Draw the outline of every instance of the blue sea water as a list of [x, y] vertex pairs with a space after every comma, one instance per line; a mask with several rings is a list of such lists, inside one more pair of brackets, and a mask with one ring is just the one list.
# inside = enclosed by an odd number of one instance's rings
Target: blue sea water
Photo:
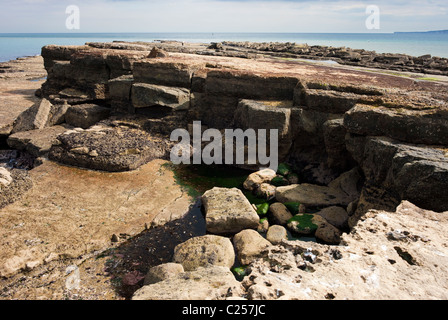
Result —
[[135, 41], [176, 40], [187, 42], [206, 43], [224, 41], [282, 42], [306, 43], [310, 45], [324, 45], [338, 47], [349, 47], [355, 49], [373, 50], [379, 53], [401, 53], [416, 56], [427, 54], [448, 58], [448, 32], [431, 32], [429, 33], [70, 33], [48, 34], [29, 33], [25, 34], [0, 34], [0, 61], [7, 61], [19, 57], [36, 55], [40, 54], [42, 47], [49, 44], [64, 45], [80, 45], [90, 42]]

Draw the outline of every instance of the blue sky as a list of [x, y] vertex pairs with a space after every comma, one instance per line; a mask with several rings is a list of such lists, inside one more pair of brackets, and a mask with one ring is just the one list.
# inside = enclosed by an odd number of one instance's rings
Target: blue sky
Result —
[[[370, 32], [420, 31], [448, 29], [448, 0], [413, 0], [409, 1], [395, 0], [359, 1], [327, 0], [310, 1], [304, 0], [136, 0], [2, 0], [0, 15], [0, 33], [19, 32], [353, 32], [357, 33]], [[77, 5], [80, 11], [80, 29], [75, 31], [66, 29], [66, 8], [70, 5]], [[368, 5], [376, 5], [380, 10], [380, 30], [367, 30], [365, 23], [368, 16], [366, 9]]]

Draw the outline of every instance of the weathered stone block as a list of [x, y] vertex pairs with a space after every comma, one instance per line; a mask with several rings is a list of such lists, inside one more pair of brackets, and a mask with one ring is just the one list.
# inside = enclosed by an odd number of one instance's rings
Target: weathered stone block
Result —
[[202, 68], [203, 64], [193, 64], [178, 62], [163, 61], [152, 59], [147, 59], [145, 60], [135, 62], [133, 68], [133, 74], [136, 82], [140, 82], [154, 84], [177, 87], [190, 88], [193, 72]]
[[100, 106], [95, 104], [84, 104], [80, 105], [71, 106], [67, 111], [65, 117], [66, 123], [75, 127], [86, 129], [100, 121], [105, 119], [109, 117], [110, 113], [110, 109], [105, 107]]
[[169, 87], [157, 85], [141, 83], [137, 83], [132, 86], [132, 103], [135, 108], [142, 108], [154, 106], [162, 106], [177, 110], [185, 110], [189, 108], [190, 104], [190, 91], [184, 88]]
[[235, 233], [245, 229], [255, 229], [258, 227], [259, 217], [248, 200], [240, 190], [235, 188], [231, 189], [216, 187], [204, 193], [202, 199], [205, 210], [206, 220], [206, 227], [209, 232], [218, 234]]
[[345, 114], [344, 119], [344, 125], [350, 133], [361, 135], [378, 136], [385, 136], [402, 141], [412, 143], [432, 144], [441, 145], [448, 145], [448, 122], [446, 119], [448, 116], [448, 109], [444, 108], [436, 108], [428, 110], [412, 110], [381, 107], [375, 107], [368, 105], [359, 104]]

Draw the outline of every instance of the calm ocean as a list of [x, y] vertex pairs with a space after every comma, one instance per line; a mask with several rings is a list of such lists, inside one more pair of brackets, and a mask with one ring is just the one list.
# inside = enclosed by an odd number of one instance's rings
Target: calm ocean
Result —
[[427, 54], [448, 58], [448, 32], [438, 33], [378, 33], [364, 34], [346, 33], [342, 34], [330, 33], [92, 33], [88, 34], [84, 33], [38, 34], [0, 34], [0, 61], [7, 61], [20, 57], [40, 54], [42, 46], [50, 44], [65, 45], [81, 45], [87, 42], [110, 42], [115, 40], [132, 41], [175, 40], [189, 42], [197, 42], [206, 43], [224, 41], [285, 42], [306, 43], [310, 45], [323, 45], [339, 47], [343, 46], [358, 49], [374, 50], [379, 53], [402, 53], [417, 56]]

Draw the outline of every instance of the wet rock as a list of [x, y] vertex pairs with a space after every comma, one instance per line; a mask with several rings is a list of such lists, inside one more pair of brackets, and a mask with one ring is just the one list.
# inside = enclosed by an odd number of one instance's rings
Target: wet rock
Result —
[[231, 242], [228, 238], [212, 235], [206, 235], [204, 236], [192, 238], [183, 243], [179, 244], [174, 251], [173, 262], [181, 264], [186, 271], [190, 271], [200, 268], [198, 267], [221, 266], [231, 268], [235, 261], [235, 253]]
[[321, 224], [324, 218], [310, 214], [298, 214], [289, 220], [287, 224], [288, 229], [299, 235], [306, 236], [310, 236], [314, 235], [320, 224]]
[[236, 233], [246, 229], [255, 229], [258, 227], [259, 217], [243, 193], [239, 189], [235, 188], [231, 189], [216, 187], [204, 193], [202, 200], [205, 209], [206, 223], [207, 231], [217, 234]]
[[233, 241], [239, 262], [243, 265], [246, 265], [256, 259], [256, 257], [260, 255], [262, 251], [272, 244], [264, 238], [255, 230], [248, 229], [240, 232], [234, 236]]
[[181, 273], [176, 276], [154, 284], [145, 286], [134, 293], [132, 300], [222, 300], [229, 297], [236, 296], [242, 296], [244, 291], [241, 285], [235, 278], [235, 277], [228, 267], [213, 266], [208, 268], [200, 268], [194, 271]]

